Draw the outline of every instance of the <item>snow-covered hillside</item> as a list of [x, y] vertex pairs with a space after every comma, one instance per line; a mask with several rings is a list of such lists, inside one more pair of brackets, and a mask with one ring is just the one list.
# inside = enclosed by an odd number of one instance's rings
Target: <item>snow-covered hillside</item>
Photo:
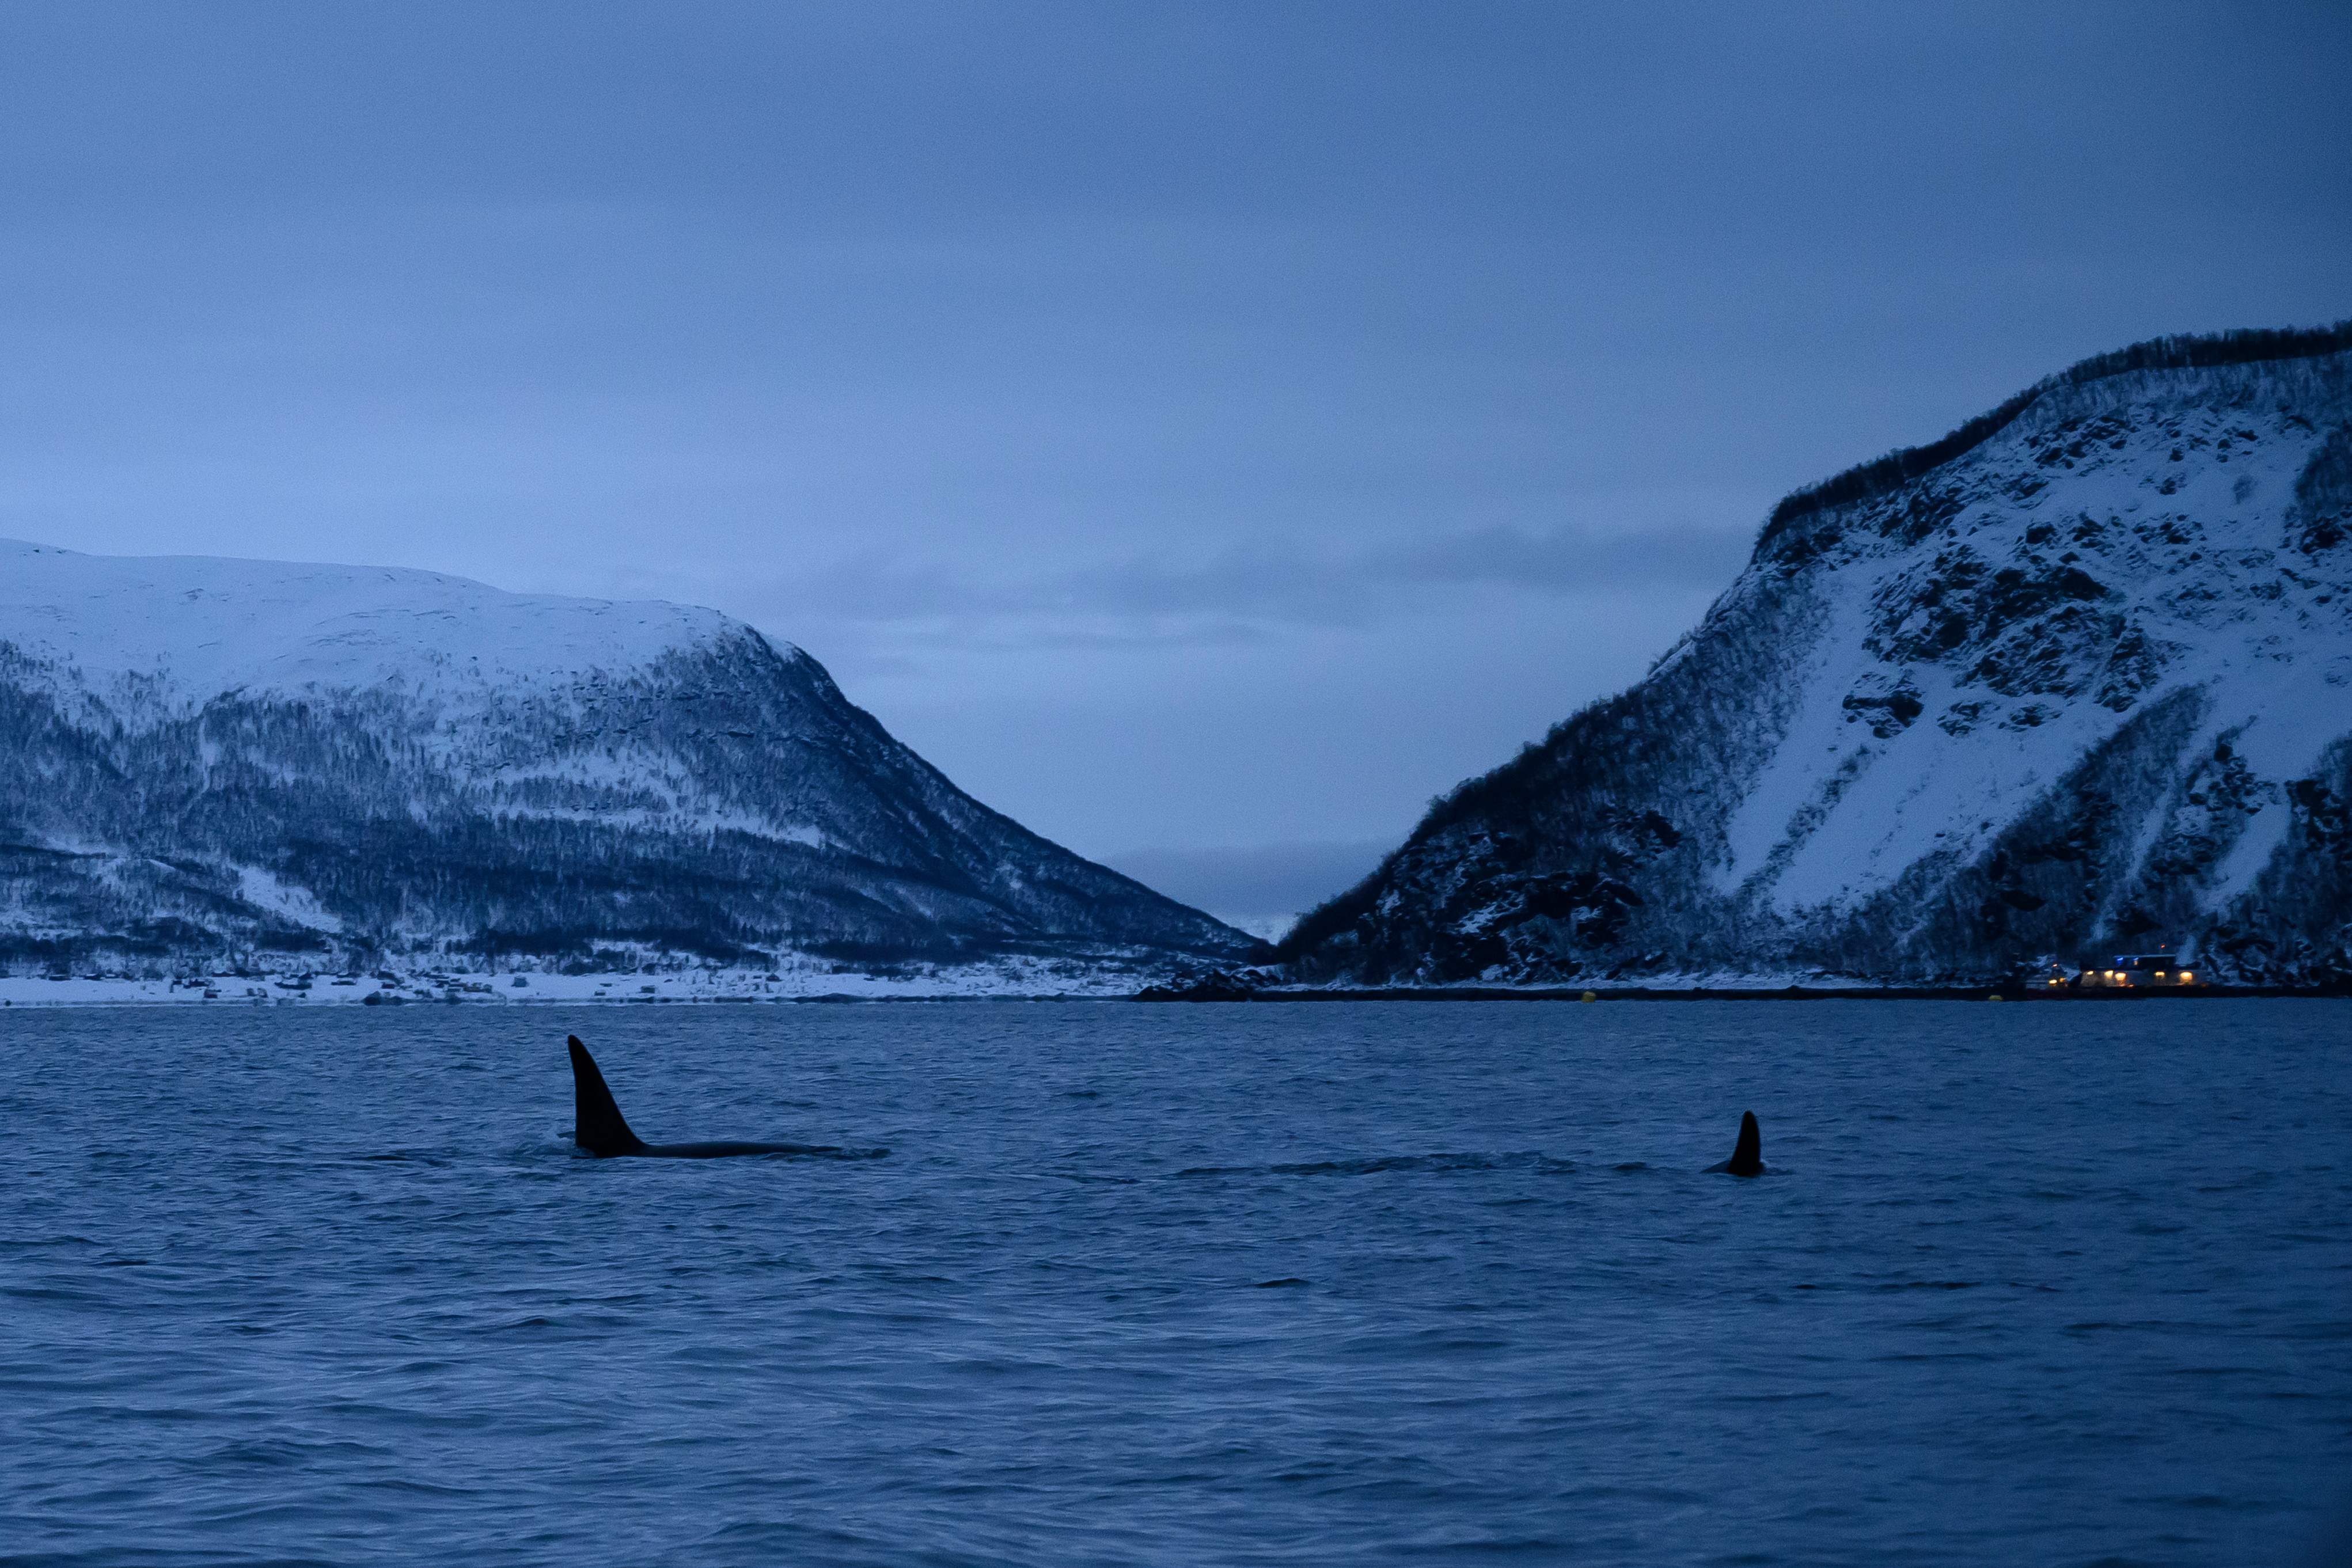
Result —
[[440, 956], [609, 967], [662, 953], [754, 966], [814, 958], [876, 967], [996, 960], [1150, 968], [1170, 959], [1242, 954], [1248, 938], [1046, 841], [968, 798], [845, 699], [814, 659], [709, 610], [507, 594], [467, 580], [416, 571], [181, 558], [127, 559], [0, 542], [0, 963], [11, 967], [368, 965]]
[[1514, 762], [1454, 791], [1372, 879], [1304, 921], [1285, 949], [1301, 978], [1530, 980], [1724, 973], [1910, 979], [1996, 976], [2033, 959], [2169, 941], [2189, 946], [2210, 975], [2251, 980], [2352, 976], [2352, 329], [2147, 344], [2059, 375], [1933, 447], [1892, 455], [1783, 502], [1743, 576], [1635, 689], [1576, 716]]
[[157, 684], [183, 708], [229, 690], [285, 693], [388, 685], [436, 698], [570, 684], [580, 672], [641, 665], [671, 652], [709, 645], [743, 629], [716, 612], [656, 601], [618, 602], [508, 593], [467, 580], [415, 570], [186, 557], [109, 558], [0, 539], [0, 633], [27, 658], [51, 664], [75, 686], [104, 692]]

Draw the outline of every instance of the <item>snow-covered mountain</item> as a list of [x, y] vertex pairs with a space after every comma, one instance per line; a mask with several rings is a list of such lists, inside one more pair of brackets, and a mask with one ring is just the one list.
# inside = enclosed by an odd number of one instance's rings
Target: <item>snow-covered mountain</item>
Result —
[[1742, 576], [1636, 687], [1572, 716], [1514, 760], [1445, 797], [1372, 877], [1304, 919], [1282, 948], [1295, 979], [1364, 983], [1697, 976], [1977, 980], [2049, 956], [2184, 944], [2216, 979], [2352, 979], [2352, 322], [2328, 330], [2159, 340], [2074, 366], [1930, 446], [1895, 454], [1787, 498], [1773, 513]]
[[0, 969], [479, 961], [618, 966], [654, 954], [758, 966], [810, 959], [886, 966], [997, 960], [1096, 968], [1244, 955], [1252, 939], [1045, 841], [970, 799], [845, 698], [815, 660], [709, 610], [517, 595], [430, 572], [188, 558], [119, 559], [0, 542]]

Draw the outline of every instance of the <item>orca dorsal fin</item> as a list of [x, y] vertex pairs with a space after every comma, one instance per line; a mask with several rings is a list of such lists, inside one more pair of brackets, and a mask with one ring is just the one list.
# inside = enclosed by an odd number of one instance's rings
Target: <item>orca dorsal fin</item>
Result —
[[593, 1059], [577, 1036], [566, 1037], [575, 1084], [575, 1145], [600, 1158], [638, 1153], [647, 1147], [626, 1124]]
[[1760, 1155], [1760, 1126], [1753, 1112], [1744, 1112], [1734, 1153], [1720, 1169], [1736, 1176], [1759, 1176], [1765, 1170]]

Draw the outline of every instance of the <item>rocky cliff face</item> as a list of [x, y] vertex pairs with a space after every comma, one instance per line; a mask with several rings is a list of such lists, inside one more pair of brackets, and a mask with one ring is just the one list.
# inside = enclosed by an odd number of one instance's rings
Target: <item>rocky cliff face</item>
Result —
[[2213, 977], [2262, 983], [2352, 979], [2352, 323], [2328, 331], [2162, 340], [2074, 367], [1934, 445], [1882, 458], [1780, 504], [1741, 577], [1638, 686], [1570, 718], [1515, 760], [1445, 798], [1370, 879], [1304, 919], [1282, 949], [1295, 978], [1369, 983], [1723, 977], [1922, 981], [1993, 978], [2042, 956], [2181, 944]]
[[513, 595], [430, 573], [203, 559], [119, 559], [0, 543], [0, 967], [350, 965], [425, 958], [623, 965], [662, 955], [761, 966], [798, 956], [882, 966], [1021, 957], [1150, 970], [1172, 959], [1232, 958], [1251, 950], [1251, 939], [1046, 841], [971, 800], [848, 702], [814, 659], [709, 611]]

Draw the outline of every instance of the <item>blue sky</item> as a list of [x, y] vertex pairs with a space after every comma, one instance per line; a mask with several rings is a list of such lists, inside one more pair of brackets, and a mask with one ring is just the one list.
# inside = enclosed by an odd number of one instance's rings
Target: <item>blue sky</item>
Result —
[[1642, 671], [1727, 582], [1776, 496], [1892, 445], [1927, 439], [2072, 359], [2161, 332], [2316, 322], [2352, 314], [2352, 11], [2339, 5], [18, 5], [1, 12], [0, 533], [100, 551], [233, 554], [428, 566], [512, 588], [709, 602], [811, 650], [862, 704], [981, 798], [1085, 852], [1137, 864], [1197, 899], [1304, 897], [1403, 833], [1425, 800]]

